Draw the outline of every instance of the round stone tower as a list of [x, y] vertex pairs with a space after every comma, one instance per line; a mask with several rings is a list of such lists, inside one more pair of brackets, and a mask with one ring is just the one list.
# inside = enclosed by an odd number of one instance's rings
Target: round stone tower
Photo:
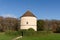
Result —
[[27, 29], [31, 28], [35, 30], [36, 32], [37, 30], [37, 19], [35, 15], [34, 15], [29, 11], [28, 11], [23, 15], [21, 16], [20, 21], [20, 29]]

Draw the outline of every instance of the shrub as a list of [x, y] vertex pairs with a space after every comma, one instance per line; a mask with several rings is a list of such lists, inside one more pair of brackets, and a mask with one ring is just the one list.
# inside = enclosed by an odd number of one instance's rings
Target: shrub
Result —
[[27, 30], [23, 29], [24, 30], [20, 30], [21, 36], [23, 36], [27, 34]]
[[36, 31], [34, 29], [30, 28], [29, 27], [28, 31]]
[[57, 27], [55, 32], [54, 30], [55, 33], [60, 33], [60, 27]]
[[21, 32], [19, 31], [14, 31], [8, 30], [10, 31], [6, 31], [5, 34], [11, 36], [17, 36], [21, 35]]

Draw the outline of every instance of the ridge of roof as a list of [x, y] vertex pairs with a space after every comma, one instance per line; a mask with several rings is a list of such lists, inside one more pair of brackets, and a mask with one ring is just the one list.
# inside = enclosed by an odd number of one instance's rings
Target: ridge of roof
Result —
[[28, 11], [24, 13], [21, 17], [25, 17], [28, 16], [32, 17], [36, 17], [33, 13], [28, 10]]

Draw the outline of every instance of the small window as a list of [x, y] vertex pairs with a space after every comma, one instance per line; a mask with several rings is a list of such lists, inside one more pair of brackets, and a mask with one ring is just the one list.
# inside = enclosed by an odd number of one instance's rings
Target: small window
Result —
[[28, 24], [28, 23], [29, 22], [25, 23]]

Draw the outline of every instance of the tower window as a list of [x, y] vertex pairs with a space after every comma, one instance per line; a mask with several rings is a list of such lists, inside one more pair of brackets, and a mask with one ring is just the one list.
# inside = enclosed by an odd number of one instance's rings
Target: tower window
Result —
[[29, 22], [25, 23], [28, 24], [28, 23]]

